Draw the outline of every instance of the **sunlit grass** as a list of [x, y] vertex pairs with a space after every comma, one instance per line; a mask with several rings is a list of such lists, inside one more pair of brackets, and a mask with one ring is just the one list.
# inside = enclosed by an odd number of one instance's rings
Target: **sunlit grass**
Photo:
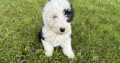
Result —
[[20, 62], [31, 63], [49, 63], [47, 62], [56, 63], [70, 63], [68, 62], [75, 63], [120, 63], [120, 1], [118, 0], [71, 0], [71, 2], [74, 8], [75, 12], [75, 16], [73, 21], [72, 22], [72, 27], [73, 31], [72, 38], [72, 44], [76, 57], [75, 59], [71, 60], [70, 60], [65, 56], [63, 54], [60, 47], [56, 48], [55, 49], [54, 55], [50, 58], [47, 58], [44, 53], [44, 50], [42, 46], [37, 40], [38, 40], [37, 36], [39, 31], [40, 31], [41, 27], [42, 15], [41, 17], [43, 7], [46, 1], [47, 0], [0, 0], [0, 63], [16, 63]]

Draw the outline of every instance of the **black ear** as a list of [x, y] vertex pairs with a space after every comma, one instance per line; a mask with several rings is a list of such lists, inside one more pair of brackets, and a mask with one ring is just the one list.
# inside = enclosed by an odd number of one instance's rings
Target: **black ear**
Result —
[[74, 15], [74, 11], [72, 6], [72, 4], [70, 9], [64, 9], [64, 15], [68, 18], [67, 21], [67, 22], [71, 22], [73, 19]]

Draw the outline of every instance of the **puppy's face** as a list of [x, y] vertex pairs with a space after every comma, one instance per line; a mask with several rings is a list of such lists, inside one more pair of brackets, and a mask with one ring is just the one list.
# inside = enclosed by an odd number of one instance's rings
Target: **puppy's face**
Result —
[[50, 26], [50, 28], [54, 33], [59, 34], [64, 34], [71, 30], [71, 27], [70, 22], [72, 21], [73, 17], [74, 13], [73, 15], [73, 11], [72, 7], [67, 8], [63, 8], [59, 6], [53, 6], [50, 8], [49, 6], [49, 10], [47, 7], [47, 12], [45, 9], [46, 12], [43, 13], [43, 16], [44, 24], [48, 26], [49, 28]]

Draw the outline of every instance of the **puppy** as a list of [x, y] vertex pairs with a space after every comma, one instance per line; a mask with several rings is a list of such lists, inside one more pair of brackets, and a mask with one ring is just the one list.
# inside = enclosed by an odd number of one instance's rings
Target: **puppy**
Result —
[[71, 27], [71, 22], [73, 18], [74, 14], [73, 8], [72, 7], [69, 2], [69, 0], [49, 0], [46, 4], [43, 10], [42, 17], [43, 21], [42, 25], [42, 29], [39, 35], [39, 39], [40, 39], [44, 47], [45, 53], [45, 54], [47, 57], [51, 57], [53, 55], [54, 47], [61, 46], [62, 48], [62, 50], [65, 56], [66, 55], [69, 59], [73, 59], [75, 57], [74, 53], [72, 49], [71, 42], [71, 36], [72, 32]]

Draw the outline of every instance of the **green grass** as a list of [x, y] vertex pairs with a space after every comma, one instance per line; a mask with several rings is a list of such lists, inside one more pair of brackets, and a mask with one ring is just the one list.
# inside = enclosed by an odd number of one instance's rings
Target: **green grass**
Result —
[[50, 58], [48, 58], [45, 56], [42, 44], [38, 43], [37, 35], [40, 30], [41, 26], [41, 21], [42, 21], [41, 17], [42, 10], [46, 0], [0, 0], [0, 63], [17, 63], [21, 61], [22, 63], [22, 61], [25, 63], [49, 63], [47, 62], [54, 63], [120, 63], [120, 0], [71, 0], [71, 2], [73, 6], [75, 11], [75, 15], [74, 19], [72, 23], [73, 34], [72, 39], [72, 44], [76, 57], [75, 59], [71, 60], [70, 60], [65, 56], [63, 54], [60, 47], [56, 48], [55, 47], [54, 55]]

